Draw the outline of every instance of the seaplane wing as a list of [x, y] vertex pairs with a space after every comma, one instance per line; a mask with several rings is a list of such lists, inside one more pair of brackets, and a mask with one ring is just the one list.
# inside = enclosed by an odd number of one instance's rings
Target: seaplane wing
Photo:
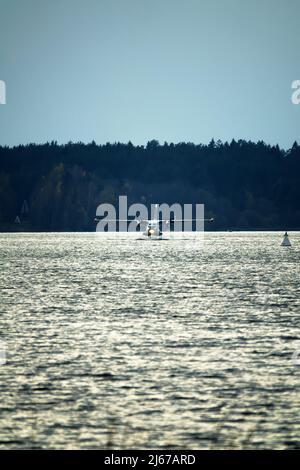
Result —
[[215, 218], [206, 218], [178, 219], [177, 218], [171, 219], [162, 219], [151, 221], [153, 220], [141, 219], [102, 219], [98, 217], [94, 219], [96, 223], [97, 222], [101, 220], [105, 220], [105, 222], [135, 222], [139, 225], [144, 224], [148, 224], [152, 222], [159, 224], [163, 223], [170, 224], [168, 223], [183, 222], [189, 222], [202, 221], [213, 222]]
[[100, 220], [104, 220], [108, 222], [116, 222], [114, 221], [121, 222], [134, 222], [134, 221], [138, 223], [141, 221], [137, 219], [106, 219], [105, 217], [101, 218], [99, 217], [95, 217], [95, 219]]
[[179, 219], [176, 218], [172, 219], [162, 219], [161, 222], [166, 222], [166, 223], [170, 222], [174, 223], [175, 222], [185, 222], [202, 221], [213, 222], [214, 220], [214, 218], [201, 218], [183, 219]]
[[149, 220], [142, 219], [142, 220], [135, 219], [137, 223], [142, 224], [148, 224], [149, 222]]
[[128, 223], [135, 222], [138, 224], [136, 225], [144, 224], [148, 224], [149, 220], [130, 219], [109, 219], [97, 217], [94, 218], [95, 222], [100, 222], [98, 221], [103, 220], [106, 222], [126, 222]]

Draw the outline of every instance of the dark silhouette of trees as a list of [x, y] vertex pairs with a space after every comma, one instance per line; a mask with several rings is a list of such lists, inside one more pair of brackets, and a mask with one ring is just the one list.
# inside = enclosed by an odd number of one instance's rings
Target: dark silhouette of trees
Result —
[[[67, 231], [94, 230], [93, 222], [97, 206], [103, 202], [116, 203], [119, 195], [126, 194], [129, 202], [158, 203], [205, 203], [206, 216], [214, 216], [217, 220], [212, 228], [217, 230], [236, 229], [300, 229], [300, 147], [296, 141], [286, 153], [277, 145], [271, 146], [260, 141], [256, 143], [241, 140], [222, 143], [213, 139], [208, 145], [185, 143], [159, 145], [158, 140], [152, 140], [145, 146], [134, 146], [131, 142], [97, 145], [94, 141], [88, 144], [70, 142], [59, 146], [56, 141], [40, 145], [32, 144], [10, 148], [0, 146], [0, 230], [63, 230]], [[22, 211], [25, 199], [28, 207], [25, 220]], [[20, 217], [22, 223], [15, 225], [16, 215]]]

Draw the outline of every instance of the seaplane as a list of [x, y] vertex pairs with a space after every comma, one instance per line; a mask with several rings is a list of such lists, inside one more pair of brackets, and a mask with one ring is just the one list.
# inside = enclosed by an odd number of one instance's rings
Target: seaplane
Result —
[[[189, 223], [191, 228], [193, 223], [202, 222], [214, 222], [214, 218], [188, 218], [180, 219], [175, 217], [166, 219], [160, 219], [158, 216], [158, 211], [159, 207], [158, 204], [155, 204], [153, 218], [151, 219], [119, 219], [115, 220], [109, 219], [105, 219], [106, 223], [112, 222], [125, 223], [130, 223], [131, 227], [131, 230], [126, 230], [132, 232], [142, 232], [142, 238], [139, 238], [139, 240], [168, 240], [164, 237], [164, 233], [168, 232], [169, 234], [173, 230], [182, 232], [182, 224]], [[96, 222], [100, 222], [101, 220], [98, 216], [93, 220]], [[175, 230], [177, 226], [178, 230]]]

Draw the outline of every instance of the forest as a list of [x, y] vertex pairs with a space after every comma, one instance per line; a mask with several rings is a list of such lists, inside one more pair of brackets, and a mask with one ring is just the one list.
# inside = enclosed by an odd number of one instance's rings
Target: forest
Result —
[[300, 147], [296, 141], [288, 152], [277, 145], [271, 146], [261, 141], [255, 142], [241, 140], [222, 143], [212, 139], [208, 145], [188, 143], [160, 143], [154, 139], [143, 146], [134, 146], [131, 142], [97, 145], [94, 141], [88, 144], [71, 142], [61, 145], [54, 141], [43, 144], [31, 144], [12, 147], [0, 147], [0, 231], [95, 231], [94, 220], [97, 207], [100, 203], [117, 204], [119, 195], [128, 195], [128, 204], [141, 202], [147, 205], [158, 203], [205, 204], [205, 217], [215, 217], [215, 223], [206, 227], [211, 230], [300, 230]]

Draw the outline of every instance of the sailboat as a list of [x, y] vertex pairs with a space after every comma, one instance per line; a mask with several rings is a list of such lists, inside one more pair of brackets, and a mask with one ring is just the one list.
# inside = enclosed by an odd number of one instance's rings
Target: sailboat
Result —
[[285, 232], [281, 245], [281, 246], [290, 247], [291, 247], [291, 243], [289, 239], [288, 233], [286, 232]]

